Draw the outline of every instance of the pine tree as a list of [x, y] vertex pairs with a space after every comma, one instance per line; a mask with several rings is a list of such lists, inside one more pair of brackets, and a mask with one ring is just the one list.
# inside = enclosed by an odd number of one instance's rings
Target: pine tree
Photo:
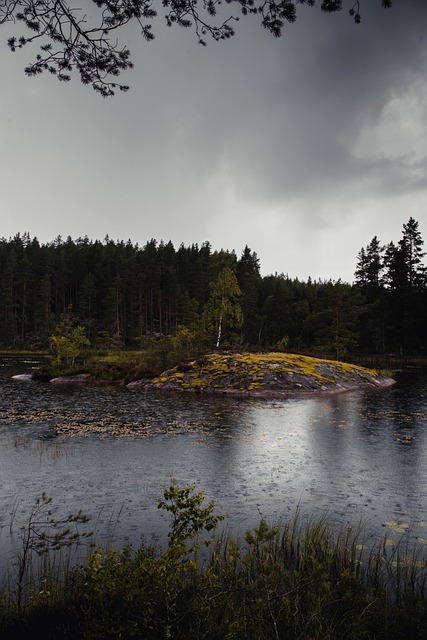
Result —
[[426, 285], [426, 268], [422, 263], [422, 259], [426, 254], [422, 250], [424, 242], [418, 227], [418, 222], [411, 217], [406, 225], [403, 225], [403, 236], [399, 243], [399, 247], [402, 252], [402, 256], [406, 269], [407, 284], [412, 291], [425, 289]]
[[383, 266], [383, 261], [382, 256], [384, 249], [375, 235], [374, 237], [368, 245], [359, 252], [357, 265], [355, 273], [356, 286], [364, 288], [368, 288], [372, 290], [377, 289], [381, 286], [381, 281]]
[[396, 246], [392, 241], [387, 245], [384, 256], [385, 273], [384, 280], [388, 290], [387, 306], [389, 341], [400, 354], [418, 349], [420, 342], [421, 336], [425, 334], [424, 326], [425, 320], [425, 305], [423, 301], [426, 293], [426, 269], [421, 260], [425, 254], [422, 250], [423, 241], [416, 221], [411, 217], [407, 224], [403, 224], [402, 238]]
[[[131, 52], [123, 43], [127, 38], [122, 32], [127, 25], [133, 24], [147, 41], [153, 40], [152, 23], [159, 18], [155, 3], [145, 0], [94, 0], [89, 11], [90, 19], [86, 20], [87, 2], [82, 7], [70, 6], [68, 2], [51, 0], [3, 0], [0, 4], [0, 25], [11, 21], [15, 27], [7, 41], [9, 49], [13, 52], [37, 41], [40, 47], [37, 54], [25, 69], [26, 75], [35, 76], [47, 71], [62, 82], [70, 81], [72, 70], [76, 71], [85, 85], [90, 85], [104, 97], [113, 96], [116, 90], [127, 91], [129, 87], [118, 82], [118, 77], [122, 71], [132, 68]], [[197, 4], [197, 0], [162, 0], [167, 26], [193, 27], [200, 44], [205, 45], [208, 37], [221, 42], [235, 35], [236, 13], [246, 16], [257, 14], [263, 27], [275, 37], [281, 36], [285, 24], [295, 22], [299, 5], [315, 6], [315, 0], [273, 0], [255, 5], [254, 0], [228, 0], [228, 4], [237, 5], [231, 13], [217, 11], [217, 1], [209, 0]], [[342, 10], [343, 0], [323, 0], [319, 6], [324, 13], [334, 13]], [[349, 3], [351, 19], [358, 25], [361, 20], [361, 0]], [[381, 0], [382, 8], [392, 7], [392, 0]]]
[[243, 330], [243, 338], [246, 343], [256, 343], [260, 324], [260, 315], [258, 311], [258, 300], [261, 281], [260, 270], [260, 262], [256, 254], [246, 244], [240, 259], [237, 263], [236, 268], [236, 272], [238, 283], [242, 292]]
[[316, 342], [319, 348], [329, 353], [333, 353], [336, 360], [340, 360], [344, 354], [357, 345], [358, 337], [358, 321], [363, 309], [364, 299], [360, 291], [339, 280], [338, 281], [325, 283], [319, 290], [319, 295], [317, 299], [317, 310], [313, 315], [311, 320]]

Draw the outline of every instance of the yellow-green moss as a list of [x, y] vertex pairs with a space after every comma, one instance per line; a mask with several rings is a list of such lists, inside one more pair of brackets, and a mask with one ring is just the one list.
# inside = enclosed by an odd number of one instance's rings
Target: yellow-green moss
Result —
[[[351, 364], [299, 355], [280, 352], [260, 353], [245, 353], [231, 354], [210, 354], [206, 355], [202, 366], [195, 361], [188, 364], [188, 370], [184, 372], [176, 368], [164, 373], [152, 382], [157, 383], [172, 382], [183, 389], [206, 388], [232, 388], [240, 390], [260, 390], [268, 388], [267, 374], [274, 380], [276, 376], [279, 380], [285, 374], [292, 374], [307, 377], [321, 387], [335, 385], [339, 382], [350, 382], [351, 380], [375, 378], [378, 374], [373, 370], [355, 366]], [[284, 387], [289, 388], [290, 384], [285, 382]]]
[[265, 384], [264, 382], [254, 381], [249, 384], [248, 389], [249, 391], [254, 390], [260, 390], [265, 388]]
[[194, 376], [191, 380], [191, 387], [194, 388], [206, 388], [208, 385], [207, 381], [199, 377]]

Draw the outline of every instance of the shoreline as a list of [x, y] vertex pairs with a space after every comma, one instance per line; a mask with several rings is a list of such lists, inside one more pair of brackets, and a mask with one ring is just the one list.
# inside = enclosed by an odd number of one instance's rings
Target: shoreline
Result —
[[163, 372], [160, 376], [151, 380], [145, 379], [129, 383], [125, 386], [132, 390], [144, 392], [158, 391], [165, 392], [185, 392], [244, 397], [275, 398], [297, 396], [329, 395], [363, 389], [380, 389], [390, 387], [397, 382], [393, 379], [371, 369], [350, 364], [305, 356], [275, 352], [263, 354], [240, 353], [236, 354], [221, 354], [213, 353]]
[[296, 389], [280, 390], [272, 390], [268, 389], [256, 390], [244, 390], [224, 388], [217, 389], [195, 388], [191, 389], [173, 388], [154, 388], [137, 381], [126, 385], [127, 388], [133, 391], [139, 391], [149, 393], [160, 393], [173, 394], [190, 393], [222, 396], [226, 395], [235, 397], [248, 398], [254, 398], [277, 399], [291, 397], [320, 397], [367, 390], [380, 390], [396, 385], [395, 379], [389, 379], [377, 385], [367, 383], [346, 387], [338, 385], [334, 388], [326, 389], [300, 390]]

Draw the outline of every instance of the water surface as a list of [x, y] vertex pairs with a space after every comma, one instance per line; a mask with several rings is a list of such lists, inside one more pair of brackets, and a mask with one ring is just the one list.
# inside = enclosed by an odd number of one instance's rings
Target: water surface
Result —
[[[92, 515], [102, 541], [139, 543], [141, 536], [163, 542], [169, 517], [155, 507], [163, 488], [172, 482], [197, 484], [210, 500], [216, 500], [219, 510], [230, 512], [229, 525], [236, 533], [256, 525], [261, 515], [272, 521], [292, 516], [297, 508], [314, 518], [326, 516], [337, 524], [364, 525], [367, 538], [396, 537], [383, 523], [393, 521], [409, 523], [406, 539], [427, 538], [427, 378], [425, 373], [398, 375], [398, 384], [388, 389], [345, 393], [334, 396], [275, 400], [181, 394], [176, 395], [146, 394], [117, 387], [58, 387], [52, 384], [11, 380], [11, 375], [31, 370], [32, 361], [5, 359], [0, 362], [0, 531], [2, 549], [9, 552], [17, 537], [8, 535], [12, 518], [14, 525], [23, 520], [37, 497], [46, 492], [60, 511], [75, 512], [80, 509]], [[86, 435], [71, 435], [83, 429]]]

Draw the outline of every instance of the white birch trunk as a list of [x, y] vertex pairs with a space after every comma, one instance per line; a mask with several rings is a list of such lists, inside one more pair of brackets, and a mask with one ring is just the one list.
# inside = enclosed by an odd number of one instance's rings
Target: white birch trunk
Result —
[[220, 316], [218, 330], [218, 334], [217, 339], [216, 348], [219, 348], [222, 331], [222, 316]]

